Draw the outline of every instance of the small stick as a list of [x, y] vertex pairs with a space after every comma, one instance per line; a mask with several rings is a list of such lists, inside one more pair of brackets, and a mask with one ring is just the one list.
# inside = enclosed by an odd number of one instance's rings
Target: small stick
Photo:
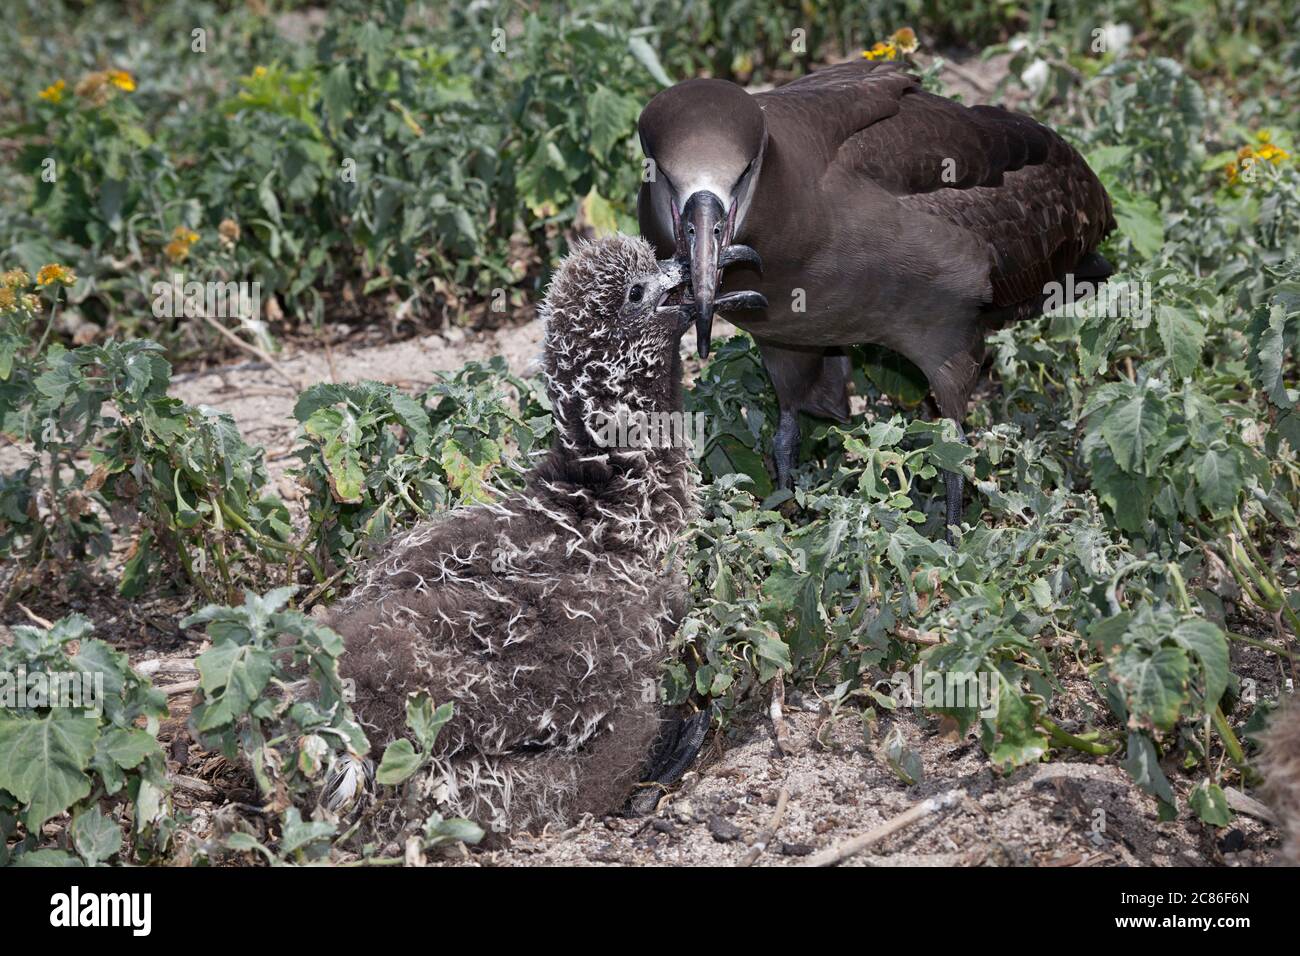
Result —
[[193, 680], [165, 686], [160, 688], [169, 697], [196, 690], [200, 685], [199, 680]]
[[208, 799], [215, 799], [220, 796], [220, 791], [201, 779], [187, 775], [177, 773], [169, 775], [169, 779], [178, 787], [182, 789]]
[[236, 346], [256, 356], [267, 364], [271, 369], [284, 379], [296, 390], [302, 390], [302, 384], [286, 372], [281, 366], [269, 353], [257, 346], [241, 339], [223, 325], [205, 314], [201, 316], [205, 322]]
[[153, 659], [140, 662], [132, 668], [141, 676], [150, 677], [159, 674], [182, 675], [192, 675], [197, 673], [197, 669], [193, 659]]
[[775, 837], [783, 818], [790, 794], [786, 788], [781, 787], [774, 812], [767, 825], [758, 838], [738, 864], [743, 867], [751, 866], [765, 850], [769, 844]]
[[1274, 826], [1278, 825], [1278, 819], [1272, 809], [1258, 800], [1233, 787], [1225, 787], [1223, 790], [1227, 805], [1236, 812], [1261, 820]]
[[55, 626], [52, 622], [36, 614], [19, 601], [17, 605], [31, 621], [45, 628], [50, 629]]
[[771, 701], [769, 712], [776, 744], [779, 751], [783, 756], [789, 756], [795, 752], [790, 740], [789, 730], [783, 715], [783, 707], [785, 697], [783, 675], [778, 670], [773, 682]]
[[924, 633], [918, 632], [914, 628], [906, 627], [901, 627], [894, 636], [901, 641], [912, 643], [925, 646], [933, 646], [939, 644], [940, 640], [938, 636], [928, 632]]
[[951, 790], [938, 796], [927, 798], [873, 830], [815, 855], [802, 865], [812, 867], [828, 867], [843, 861], [937, 811], [952, 807], [963, 797], [964, 792], [960, 790]]
[[330, 373], [331, 382], [336, 384], [339, 381], [332, 348], [327, 335], [323, 340], [324, 348]]

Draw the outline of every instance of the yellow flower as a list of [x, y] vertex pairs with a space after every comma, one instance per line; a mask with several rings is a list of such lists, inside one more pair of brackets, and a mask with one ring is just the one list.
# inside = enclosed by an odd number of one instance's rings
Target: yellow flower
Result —
[[63, 265], [51, 263], [43, 266], [37, 273], [37, 286], [44, 287], [57, 283], [67, 286], [76, 282], [76, 276], [71, 269]]
[[1238, 182], [1239, 174], [1239, 170], [1236, 163], [1230, 162], [1224, 168], [1224, 172], [1226, 180], [1229, 185], [1233, 185]]
[[186, 227], [178, 226], [173, 231], [171, 240], [164, 248], [165, 255], [173, 262], [180, 262], [187, 258], [191, 247], [200, 240], [200, 236]]
[[897, 49], [892, 43], [878, 42], [873, 45], [871, 50], [863, 51], [862, 56], [869, 60], [895, 60], [897, 53]]
[[63, 79], [58, 79], [52, 84], [39, 92], [37, 97], [52, 103], [58, 103], [62, 101], [66, 84]]
[[901, 52], [905, 54], [909, 54], [916, 51], [918, 47], [918, 41], [915, 31], [909, 27], [903, 27], [895, 32], [890, 38], [890, 42]]
[[117, 88], [126, 92], [133, 92], [136, 88], [136, 84], [134, 79], [130, 73], [120, 70], [109, 70], [106, 75], [107, 81]]
[[30, 281], [28, 274], [23, 270], [19, 268], [15, 268], [0, 274], [0, 285], [7, 287], [15, 287], [26, 286]]
[[252, 76], [258, 78], [264, 77], [268, 72], [266, 66], [259, 65], [254, 68]]
[[1277, 164], [1288, 158], [1289, 154], [1280, 148], [1270, 143], [1263, 146], [1255, 151], [1256, 158], [1267, 160], [1275, 164]]
[[14, 311], [17, 307], [17, 297], [13, 289], [7, 286], [5, 287], [0, 287], [0, 313], [8, 313]]
[[1266, 129], [1262, 129], [1256, 135], [1256, 140], [1262, 143], [1267, 143], [1271, 142], [1271, 132]]

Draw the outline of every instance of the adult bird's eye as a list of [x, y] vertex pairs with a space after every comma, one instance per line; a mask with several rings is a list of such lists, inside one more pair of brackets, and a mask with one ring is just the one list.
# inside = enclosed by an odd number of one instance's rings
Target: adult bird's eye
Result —
[[628, 294], [629, 301], [634, 304], [641, 302], [644, 290], [642, 285], [637, 284], [632, 286]]

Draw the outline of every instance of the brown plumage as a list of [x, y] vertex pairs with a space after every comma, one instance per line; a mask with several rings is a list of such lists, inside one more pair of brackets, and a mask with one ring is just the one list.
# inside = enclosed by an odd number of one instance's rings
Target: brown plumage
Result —
[[500, 833], [617, 810], [628, 797], [660, 725], [657, 682], [666, 644], [682, 613], [685, 581], [670, 555], [691, 514], [691, 486], [686, 449], [647, 442], [640, 447], [610, 447], [606, 424], [614, 417], [680, 411], [680, 311], [661, 302], [684, 278], [676, 264], [657, 265], [653, 251], [643, 240], [621, 236], [580, 247], [558, 267], [540, 312], [546, 323], [544, 369], [557, 423], [557, 444], [529, 475], [525, 489], [492, 503], [468, 507], [407, 532], [365, 570], [358, 587], [332, 615], [331, 623], [346, 639], [341, 674], [356, 681], [355, 711], [377, 752], [404, 733], [407, 694], [426, 690], [437, 704], [454, 703], [456, 713], [439, 735], [432, 772], [418, 784], [420, 794], [450, 813], [466, 816]]
[[[1094, 250], [1115, 224], [1109, 197], [1080, 155], [1052, 130], [1021, 114], [994, 107], [968, 107], [927, 92], [897, 64], [858, 61], [825, 68], [773, 90], [751, 95], [724, 80], [689, 80], [662, 92], [648, 104], [640, 119], [641, 141], [657, 175], [642, 186], [638, 207], [642, 231], [662, 253], [689, 246], [694, 294], [709, 296], [718, 248], [735, 241], [753, 247], [762, 258], [762, 274], [742, 263], [727, 270], [719, 291], [755, 290], [767, 298], [768, 307], [737, 312], [733, 319], [759, 343], [782, 408], [775, 453], [779, 482], [788, 486], [798, 444], [798, 413], [846, 419], [850, 368], [841, 347], [869, 343], [886, 346], [911, 360], [925, 373], [942, 413], [960, 421], [977, 378], [988, 327], [1037, 313], [1045, 298], [1045, 285], [1073, 272], [1078, 279], [1102, 280], [1111, 270]], [[716, 244], [707, 238], [719, 226]]]
[[1273, 715], [1263, 741], [1261, 765], [1265, 781], [1265, 794], [1277, 814], [1279, 825], [1283, 833], [1282, 859], [1290, 866], [1300, 866], [1300, 705], [1293, 701], [1288, 701]]

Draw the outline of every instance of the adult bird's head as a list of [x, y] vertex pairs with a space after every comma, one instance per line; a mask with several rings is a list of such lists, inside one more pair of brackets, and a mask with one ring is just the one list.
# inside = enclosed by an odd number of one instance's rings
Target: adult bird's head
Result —
[[[688, 263], [699, 354], [708, 357], [714, 307], [725, 305], [716, 298], [722, 269], [737, 261], [759, 265], [758, 256], [748, 247], [732, 245], [749, 209], [761, 168], [768, 135], [763, 113], [752, 97], [737, 85], [723, 80], [699, 79], [679, 83], [654, 97], [640, 115], [639, 132], [643, 151], [650, 161], [647, 186], [653, 216], [662, 235], [674, 237], [675, 255]], [[739, 301], [727, 304], [749, 307]]]

